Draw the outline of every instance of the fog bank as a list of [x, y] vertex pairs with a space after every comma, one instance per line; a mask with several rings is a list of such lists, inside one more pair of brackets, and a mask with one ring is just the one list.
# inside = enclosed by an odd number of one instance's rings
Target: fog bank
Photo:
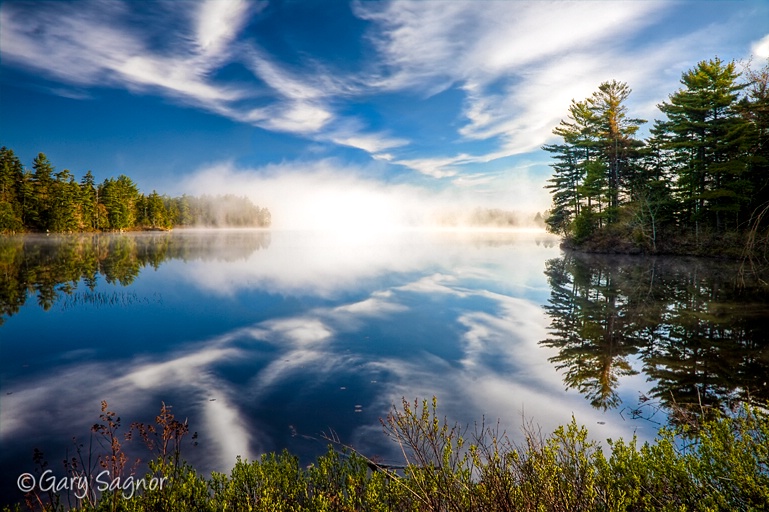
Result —
[[[307, 163], [297, 162], [274, 164], [257, 169], [240, 169], [227, 162], [205, 167], [193, 174], [184, 184], [184, 189], [193, 194], [229, 194], [244, 195], [261, 207], [269, 208], [272, 215], [272, 226], [279, 229], [365, 230], [381, 230], [424, 227], [470, 227], [479, 225], [479, 219], [494, 217], [491, 227], [514, 227], [508, 220], [513, 219], [522, 227], [533, 226], [534, 215], [546, 208], [546, 194], [542, 189], [542, 184], [531, 179], [525, 171], [507, 176], [483, 190], [473, 187], [449, 186], [436, 190], [411, 184], [386, 183], [367, 176], [358, 168], [341, 166], [331, 159]], [[487, 210], [503, 211], [504, 222], [499, 222], [499, 215], [478, 214]]]

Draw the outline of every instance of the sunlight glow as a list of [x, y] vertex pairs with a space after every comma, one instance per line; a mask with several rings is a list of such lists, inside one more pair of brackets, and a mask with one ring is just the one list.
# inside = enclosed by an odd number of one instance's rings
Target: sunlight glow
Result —
[[[383, 182], [373, 178], [370, 168], [340, 164], [332, 159], [313, 162], [285, 162], [252, 169], [239, 169], [227, 161], [201, 168], [186, 180], [185, 189], [191, 194], [225, 194], [246, 195], [256, 204], [271, 209], [273, 229], [310, 230], [341, 233], [356, 233], [358, 237], [372, 233], [420, 229], [455, 229], [508, 230], [507, 219], [515, 218], [518, 227], [531, 227], [535, 215], [545, 201], [540, 197], [547, 192], [524, 170], [519, 169], [516, 180], [502, 179], [486, 185], [494, 185], [493, 194], [481, 194], [472, 186], [437, 191], [408, 184]], [[498, 219], [488, 215], [488, 209], [497, 209]], [[492, 221], [482, 225], [483, 219]]]
[[372, 192], [367, 193], [338, 191], [324, 191], [316, 196], [311, 196], [300, 215], [306, 219], [308, 229], [315, 229], [346, 232], [365, 231], [378, 231], [394, 229], [402, 225], [394, 204], [383, 195]]

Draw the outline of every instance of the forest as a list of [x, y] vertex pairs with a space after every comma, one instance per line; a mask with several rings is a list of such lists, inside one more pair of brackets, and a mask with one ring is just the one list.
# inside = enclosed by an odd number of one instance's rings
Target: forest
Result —
[[757, 70], [745, 64], [739, 72], [737, 63], [714, 59], [700, 62], [681, 76], [682, 87], [657, 106], [663, 118], [654, 121], [645, 140], [639, 140], [638, 133], [647, 120], [632, 117], [626, 104], [632, 91], [627, 84], [614, 80], [602, 83], [590, 97], [580, 101], [572, 100], [567, 116], [552, 132], [561, 138], [558, 143], [542, 146], [552, 157], [553, 175], [546, 186], [552, 194], [552, 206], [545, 219], [549, 230], [564, 237], [565, 246], [596, 252], [661, 253], [738, 256], [748, 252], [766, 256], [769, 216], [769, 63]]
[[57, 172], [45, 154], [40, 153], [34, 159], [32, 170], [25, 169], [22, 163], [12, 150], [4, 146], [0, 150], [0, 233], [43, 232], [57, 232], [61, 233], [153, 229], [168, 229], [179, 226], [196, 227], [268, 227], [272, 221], [268, 208], [260, 208], [247, 198], [233, 195], [215, 196], [188, 196], [173, 197], [153, 191], [148, 195], [141, 193], [135, 183], [125, 175], [106, 179], [98, 185], [89, 170], [78, 183], [68, 168]]

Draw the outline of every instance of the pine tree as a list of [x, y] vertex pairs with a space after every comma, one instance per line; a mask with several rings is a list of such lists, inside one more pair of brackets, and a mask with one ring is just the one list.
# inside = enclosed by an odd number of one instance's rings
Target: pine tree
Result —
[[38, 229], [46, 231], [50, 229], [51, 225], [51, 208], [53, 196], [53, 167], [45, 154], [39, 153], [33, 162], [32, 191], [31, 204], [28, 205], [31, 224]]
[[30, 230], [37, 231], [70, 232], [111, 229], [120, 230], [144, 226], [155, 228], [171, 228], [176, 225], [237, 226], [270, 226], [271, 217], [268, 209], [258, 207], [245, 196], [184, 196], [173, 198], [154, 191], [148, 196], [140, 194], [137, 185], [126, 175], [107, 179], [97, 187], [92, 172], [88, 171], [78, 184], [69, 169], [57, 172], [44, 153], [40, 153], [35, 157], [32, 172], [25, 170], [21, 162], [9, 148], [1, 147], [0, 152], [0, 233]]
[[24, 177], [24, 171], [21, 162], [11, 149], [4, 147], [0, 149], [0, 233], [17, 232], [24, 230], [22, 215], [22, 205], [20, 201], [21, 187]]
[[651, 135], [647, 140], [645, 145], [639, 152], [640, 158], [632, 179], [629, 185], [630, 199], [626, 208], [629, 213], [630, 223], [636, 233], [647, 240], [649, 248], [653, 251], [657, 251], [657, 244], [661, 231], [674, 223], [676, 208], [671, 184], [673, 180], [672, 155], [670, 150], [666, 149], [669, 141], [666, 134], [657, 121], [650, 131]]
[[[583, 201], [587, 201], [586, 208], [591, 209], [594, 197], [583, 186], [587, 171], [593, 161], [597, 156], [597, 143], [595, 139], [593, 114], [590, 110], [587, 101], [571, 101], [568, 118], [560, 123], [552, 132], [563, 139], [563, 143], [542, 146], [544, 150], [552, 153], [556, 162], [550, 166], [555, 170], [553, 176], [545, 187], [552, 191], [554, 204], [546, 221], [552, 232], [570, 234], [572, 221], [580, 215], [583, 208]], [[587, 197], [582, 196], [587, 191]]]
[[[628, 118], [628, 110], [625, 103], [632, 91], [626, 83], [613, 80], [602, 83], [589, 100], [589, 106], [594, 115], [593, 119], [597, 142], [600, 152], [603, 169], [595, 169], [596, 193], [600, 190], [605, 190], [608, 202], [606, 215], [608, 222], [616, 222], [621, 194], [626, 191], [628, 195], [635, 180], [640, 155], [639, 150], [644, 144], [634, 138], [641, 125], [647, 121], [642, 119]], [[600, 176], [602, 171], [605, 176]]]
[[100, 200], [106, 210], [106, 215], [108, 220], [109, 228], [119, 230], [132, 228], [136, 225], [137, 217], [137, 204], [139, 201], [139, 194], [138, 189], [131, 179], [124, 175], [120, 175], [117, 179], [109, 178], [99, 187], [99, 192]]
[[48, 230], [56, 232], [70, 232], [79, 230], [81, 225], [79, 200], [80, 190], [69, 170], [66, 169], [55, 174], [55, 179], [51, 185]]
[[[744, 217], [755, 218], [765, 209], [769, 207], [769, 58], [763, 68], [755, 70], [748, 66], [745, 74], [746, 82], [746, 95], [742, 100], [739, 106], [739, 111], [749, 126], [748, 134], [745, 139], [746, 149], [748, 156], [746, 179], [750, 184], [752, 195], [750, 203], [746, 206]], [[764, 228], [769, 222], [765, 215]]]
[[630, 189], [635, 182], [642, 143], [633, 138], [644, 120], [628, 118], [625, 103], [631, 91], [627, 84], [615, 81], [601, 83], [597, 91], [588, 99], [580, 102], [572, 101], [567, 119], [561, 122], [552, 132], [562, 138], [563, 143], [543, 146], [544, 150], [552, 153], [556, 162], [552, 165], [554, 173], [546, 187], [552, 190], [554, 203], [547, 221], [552, 231], [568, 234], [578, 230], [577, 238], [589, 236], [595, 228], [600, 228], [604, 222], [612, 223], [617, 220], [617, 212], [622, 200], [630, 196]]
[[81, 208], [82, 230], [99, 229], [97, 213], [98, 200], [94, 177], [90, 169], [81, 180], [79, 190], [79, 203]]
[[738, 96], [744, 85], [737, 82], [739, 75], [733, 62], [727, 64], [716, 58], [708, 61], [701, 61], [695, 68], [684, 73], [681, 82], [685, 87], [669, 96], [669, 101], [659, 105], [660, 110], [667, 115], [668, 120], [659, 125], [669, 134], [668, 148], [674, 151], [678, 177], [678, 191], [690, 224], [694, 224], [697, 234], [703, 224], [722, 231], [728, 227], [736, 228], [739, 224], [739, 211], [750, 200], [750, 184], [745, 179], [747, 157], [742, 150], [748, 126], [744, 118], [738, 114]]
[[153, 191], [146, 199], [146, 220], [152, 228], [162, 228], [169, 227], [168, 214], [162, 198], [154, 189]]

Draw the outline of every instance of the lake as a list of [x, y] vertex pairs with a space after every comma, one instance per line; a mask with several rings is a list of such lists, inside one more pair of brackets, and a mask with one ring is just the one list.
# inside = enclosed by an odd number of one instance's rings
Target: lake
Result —
[[238, 454], [250, 459], [285, 447], [308, 462], [327, 448], [322, 434], [334, 434], [366, 455], [397, 462], [397, 448], [383, 434], [379, 419], [403, 399], [438, 397], [439, 413], [462, 423], [497, 422], [515, 436], [524, 418], [549, 431], [575, 417], [597, 439], [638, 436], [649, 440], [670, 418], [670, 406], [724, 409], [748, 399], [769, 399], [769, 292], [740, 273], [740, 264], [715, 260], [603, 256], [563, 253], [554, 237], [539, 231], [407, 231], [345, 235], [329, 232], [223, 230], [215, 231], [179, 230], [171, 233], [0, 237], [0, 390], [0, 462], [3, 468], [0, 503], [20, 498], [15, 477], [33, 470], [32, 450], [41, 448], [54, 471], [63, 476], [60, 460], [72, 455], [72, 436], [87, 443], [103, 399], [122, 419], [124, 431], [132, 421], [151, 422], [164, 402], [197, 433], [197, 446], [187, 443], [182, 454], [202, 471], [229, 471]]

